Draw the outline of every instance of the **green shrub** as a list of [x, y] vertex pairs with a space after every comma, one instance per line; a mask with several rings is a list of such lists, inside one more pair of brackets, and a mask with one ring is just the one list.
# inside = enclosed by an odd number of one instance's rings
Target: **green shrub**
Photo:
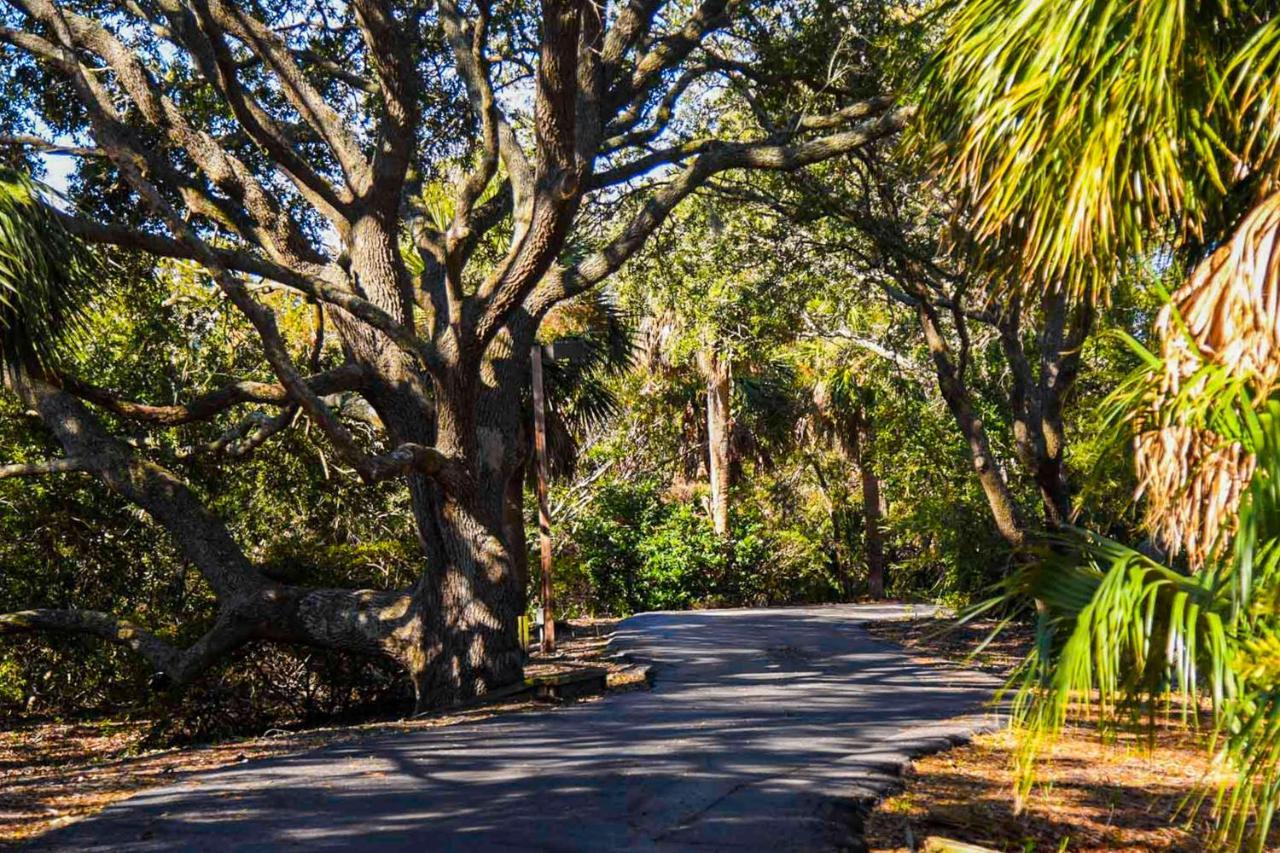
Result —
[[628, 482], [619, 480], [601, 484], [569, 532], [569, 541], [557, 557], [556, 575], [561, 612], [585, 612], [624, 615], [640, 611], [832, 601], [839, 597], [839, 585], [831, 574], [821, 530], [813, 535], [799, 528], [776, 529], [752, 503], [739, 508], [733, 517], [731, 534], [726, 541], [716, 534], [708, 517], [695, 503], [667, 499], [657, 481]]
[[729, 546], [716, 535], [709, 519], [686, 503], [668, 505], [660, 522], [639, 540], [638, 547], [641, 569], [638, 579], [645, 610], [685, 609], [705, 603], [725, 581], [729, 565]]

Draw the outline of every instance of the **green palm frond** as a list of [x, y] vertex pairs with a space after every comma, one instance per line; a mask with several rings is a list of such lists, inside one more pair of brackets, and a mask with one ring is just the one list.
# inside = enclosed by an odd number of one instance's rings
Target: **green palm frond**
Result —
[[1223, 366], [1206, 361], [1188, 375], [1186, 387], [1167, 396], [1165, 408], [1153, 413], [1143, 405], [1166, 373], [1159, 357], [1129, 338], [1143, 365], [1106, 402], [1112, 423], [1130, 422], [1137, 434], [1172, 422], [1204, 430], [1212, 442], [1237, 446], [1253, 463], [1225, 536], [1229, 540], [1195, 571], [1166, 565], [1135, 549], [1079, 528], [1046, 539], [1036, 559], [1006, 581], [998, 597], [974, 610], [1037, 604], [1037, 645], [1011, 681], [1013, 718], [1022, 736], [1017, 756], [1019, 794], [1025, 797], [1034, 781], [1036, 760], [1071, 717], [1096, 715], [1109, 724], [1148, 722], [1162, 710], [1178, 709], [1184, 721], [1195, 723], [1206, 699], [1211, 710], [1217, 759], [1233, 774], [1209, 801], [1217, 812], [1223, 849], [1263, 844], [1280, 794], [1280, 398], [1259, 399]]
[[1277, 804], [1280, 800], [1280, 636], [1272, 624], [1266, 632], [1242, 642], [1232, 663], [1241, 683], [1237, 695], [1226, 705], [1219, 753], [1221, 760], [1234, 767], [1247, 782], [1219, 789], [1214, 806], [1223, 817], [1221, 832], [1223, 841], [1233, 847], [1241, 847], [1250, 839], [1258, 849], [1270, 832]]
[[1195, 417], [1245, 446], [1256, 463], [1236, 515], [1230, 543], [1196, 572], [1164, 565], [1135, 549], [1085, 530], [1071, 529], [1046, 540], [1040, 557], [1008, 580], [996, 601], [1006, 607], [1038, 603], [1037, 645], [1011, 681], [1013, 718], [1022, 735], [1018, 755], [1019, 794], [1025, 797], [1034, 781], [1036, 760], [1071, 717], [1094, 713], [1111, 723], [1149, 721], [1162, 709], [1178, 709], [1184, 721], [1194, 722], [1205, 699], [1212, 710], [1218, 759], [1235, 774], [1211, 801], [1219, 816], [1220, 843], [1228, 848], [1262, 845], [1280, 795], [1280, 400], [1254, 401], [1238, 389], [1226, 389], [1203, 400], [1191, 395], [1179, 398]]
[[0, 168], [0, 356], [13, 363], [30, 359], [46, 364], [56, 360], [59, 348], [83, 328], [80, 313], [89, 296], [101, 283], [102, 263], [92, 251], [63, 227], [55, 211], [45, 202], [40, 186], [24, 174]]
[[[599, 375], [594, 373], [581, 374], [570, 384], [565, 374], [571, 372], [562, 368], [548, 369], [545, 375], [557, 374], [548, 383], [548, 399], [555, 417], [562, 421], [570, 434], [581, 434], [605, 424], [619, 412], [620, 406], [615, 390]], [[551, 385], [552, 381], [556, 384], [553, 391]]]
[[[1226, 199], [1244, 172], [1275, 174], [1277, 53], [1276, 4], [1221, 0], [967, 0], [945, 4], [943, 39], [922, 80], [920, 128], [927, 147], [944, 165], [944, 178], [962, 201], [963, 221], [984, 267], [1034, 289], [1064, 286], [1077, 295], [1103, 292], [1119, 265], [1143, 258], [1154, 244], [1171, 236], [1201, 243], [1218, 232]], [[1169, 222], [1181, 223], [1183, 234], [1168, 235]]]
[[629, 371], [634, 361], [635, 346], [632, 320], [605, 294], [599, 292], [589, 295], [582, 325], [575, 333], [558, 336], [554, 343], [570, 355], [544, 362], [544, 380], [548, 406], [548, 448], [553, 476], [571, 473], [577, 461], [580, 436], [602, 426], [618, 414], [620, 406], [612, 379]]
[[[1231, 59], [1224, 75], [1226, 83], [1221, 92], [1228, 110], [1241, 118], [1241, 126], [1237, 130], [1243, 140], [1240, 150], [1241, 157], [1248, 163], [1274, 164], [1280, 137], [1280, 69], [1280, 19], [1272, 18], [1253, 32], [1244, 45]], [[1275, 174], [1275, 166], [1271, 164], [1265, 171]]]
[[753, 365], [745, 365], [732, 376], [734, 402], [732, 407], [735, 413], [732, 440], [740, 454], [762, 460], [770, 459], [795, 438], [794, 431], [799, 412], [796, 371], [789, 363], [776, 359], [769, 359]]
[[617, 401], [607, 380], [625, 373], [633, 365], [635, 348], [633, 328], [629, 318], [603, 294], [593, 294], [589, 324], [574, 334], [564, 335], [556, 339], [556, 344], [572, 353], [571, 357], [548, 361], [543, 365], [549, 406], [563, 417], [570, 431], [582, 431], [602, 423], [616, 413]]
[[1006, 602], [1038, 601], [1037, 645], [1011, 680], [1013, 721], [1021, 734], [1017, 756], [1018, 795], [1025, 798], [1034, 782], [1036, 761], [1058, 735], [1070, 717], [1096, 714], [1105, 723], [1137, 723], [1154, 718], [1161, 708], [1178, 710], [1184, 722], [1196, 723], [1200, 700], [1207, 697], [1221, 717], [1240, 692], [1241, 676], [1233, 666], [1237, 646], [1232, 601], [1223, 578], [1214, 572], [1182, 573], [1120, 543], [1077, 528], [1055, 538], [1043, 558], [1011, 578], [1002, 596]]

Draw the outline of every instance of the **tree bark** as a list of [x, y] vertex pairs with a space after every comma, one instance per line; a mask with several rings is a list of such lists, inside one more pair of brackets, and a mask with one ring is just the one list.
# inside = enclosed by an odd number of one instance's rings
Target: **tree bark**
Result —
[[887, 510], [874, 456], [874, 425], [864, 412], [859, 415], [855, 428], [857, 455], [856, 461], [859, 468], [864, 511], [866, 561], [868, 569], [868, 592], [871, 598], [878, 600], [884, 597], [886, 574], [886, 562], [884, 520]]
[[918, 306], [917, 315], [932, 357], [941, 392], [968, 446], [974, 470], [988, 503], [998, 530], [1003, 538], [1013, 547], [1021, 547], [1026, 541], [1026, 527], [1003, 473], [995, 461], [982, 420], [974, 412], [972, 398], [960, 372], [952, 360], [950, 348], [941, 330], [936, 310], [922, 300]]
[[1040, 387], [1041, 399], [1040, 414], [1044, 453], [1036, 472], [1037, 483], [1045, 500], [1047, 521], [1054, 527], [1072, 521], [1073, 510], [1064, 457], [1066, 443], [1063, 410], [1066, 399], [1073, 389], [1079, 373], [1083, 346], [1093, 327], [1094, 312], [1086, 297], [1078, 306], [1070, 306], [1066, 293], [1050, 293], [1045, 298], [1045, 328], [1040, 341], [1041, 356]]
[[709, 461], [711, 515], [715, 532], [722, 537], [729, 537], [730, 485], [731, 383], [731, 365], [729, 360], [720, 356], [712, 350], [708, 349], [702, 352], [699, 359], [707, 386], [708, 455]]
[[421, 646], [409, 660], [409, 671], [415, 685], [419, 710], [443, 707], [468, 700], [519, 680], [522, 676], [523, 656], [519, 643], [516, 619], [524, 608], [507, 544], [472, 511], [447, 496], [441, 496], [432, 517], [438, 534], [440, 569], [424, 574], [412, 599], [424, 625]]

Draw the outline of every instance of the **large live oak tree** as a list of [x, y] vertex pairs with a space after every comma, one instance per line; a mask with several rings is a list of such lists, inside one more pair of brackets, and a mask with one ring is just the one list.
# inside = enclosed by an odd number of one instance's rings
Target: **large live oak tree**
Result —
[[[263, 4], [233, 0], [5, 0], [0, 3], [0, 86], [25, 96], [0, 129], [0, 154], [63, 153], [83, 161], [73, 204], [55, 212], [63, 228], [87, 243], [195, 263], [251, 326], [276, 383], [241, 381], [177, 406], [133, 402], [33, 357], [9, 358], [4, 384], [40, 417], [66, 454], [48, 462], [0, 467], [0, 476], [86, 473], [161, 523], [219, 600], [216, 620], [193, 646], [181, 649], [104, 611], [38, 610], [0, 616], [0, 632], [47, 630], [91, 634], [135, 649], [170, 683], [182, 685], [247, 641], [269, 640], [389, 656], [410, 673], [421, 708], [466, 699], [521, 677], [516, 621], [525, 606], [520, 478], [526, 461], [520, 402], [538, 324], [553, 307], [600, 284], [638, 250], [680, 202], [728, 170], [792, 170], [847, 153], [899, 130], [908, 114], [877, 92], [868, 69], [806, 82], [801, 61], [778, 69], [761, 63], [809, 19], [839, 28], [839, 3], [663, 0], [503, 2], [372, 0]], [[162, 428], [205, 420], [248, 403], [282, 408], [266, 431], [288, 428], [297, 410], [320, 429], [342, 464], [367, 483], [398, 479], [408, 491], [423, 553], [421, 577], [411, 589], [369, 591], [292, 586], [267, 577], [178, 474], [111, 430], [121, 420]], [[287, 289], [321, 306], [342, 346], [346, 364], [318, 374], [294, 359], [270, 303], [258, 295], [262, 282]], [[328, 402], [338, 390], [361, 395], [385, 430], [387, 452], [371, 451]], [[752, 121], [720, 123], [705, 116], [733, 96]]]

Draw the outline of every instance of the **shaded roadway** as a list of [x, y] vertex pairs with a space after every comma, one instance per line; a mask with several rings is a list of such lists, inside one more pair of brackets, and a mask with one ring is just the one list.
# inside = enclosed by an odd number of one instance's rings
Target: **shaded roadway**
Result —
[[190, 775], [173, 785], [147, 791], [40, 839], [36, 848], [87, 851], [342, 849], [477, 851], [750, 850], [859, 850], [857, 806], [891, 787], [908, 755], [941, 747], [991, 720], [979, 710], [996, 681], [976, 672], [928, 666], [897, 647], [874, 641], [863, 628], [864, 621], [903, 615], [897, 606], [841, 605], [824, 607], [641, 614], [619, 625], [614, 647], [654, 666], [654, 688], [586, 703], [440, 728], [376, 735], [303, 753]]

